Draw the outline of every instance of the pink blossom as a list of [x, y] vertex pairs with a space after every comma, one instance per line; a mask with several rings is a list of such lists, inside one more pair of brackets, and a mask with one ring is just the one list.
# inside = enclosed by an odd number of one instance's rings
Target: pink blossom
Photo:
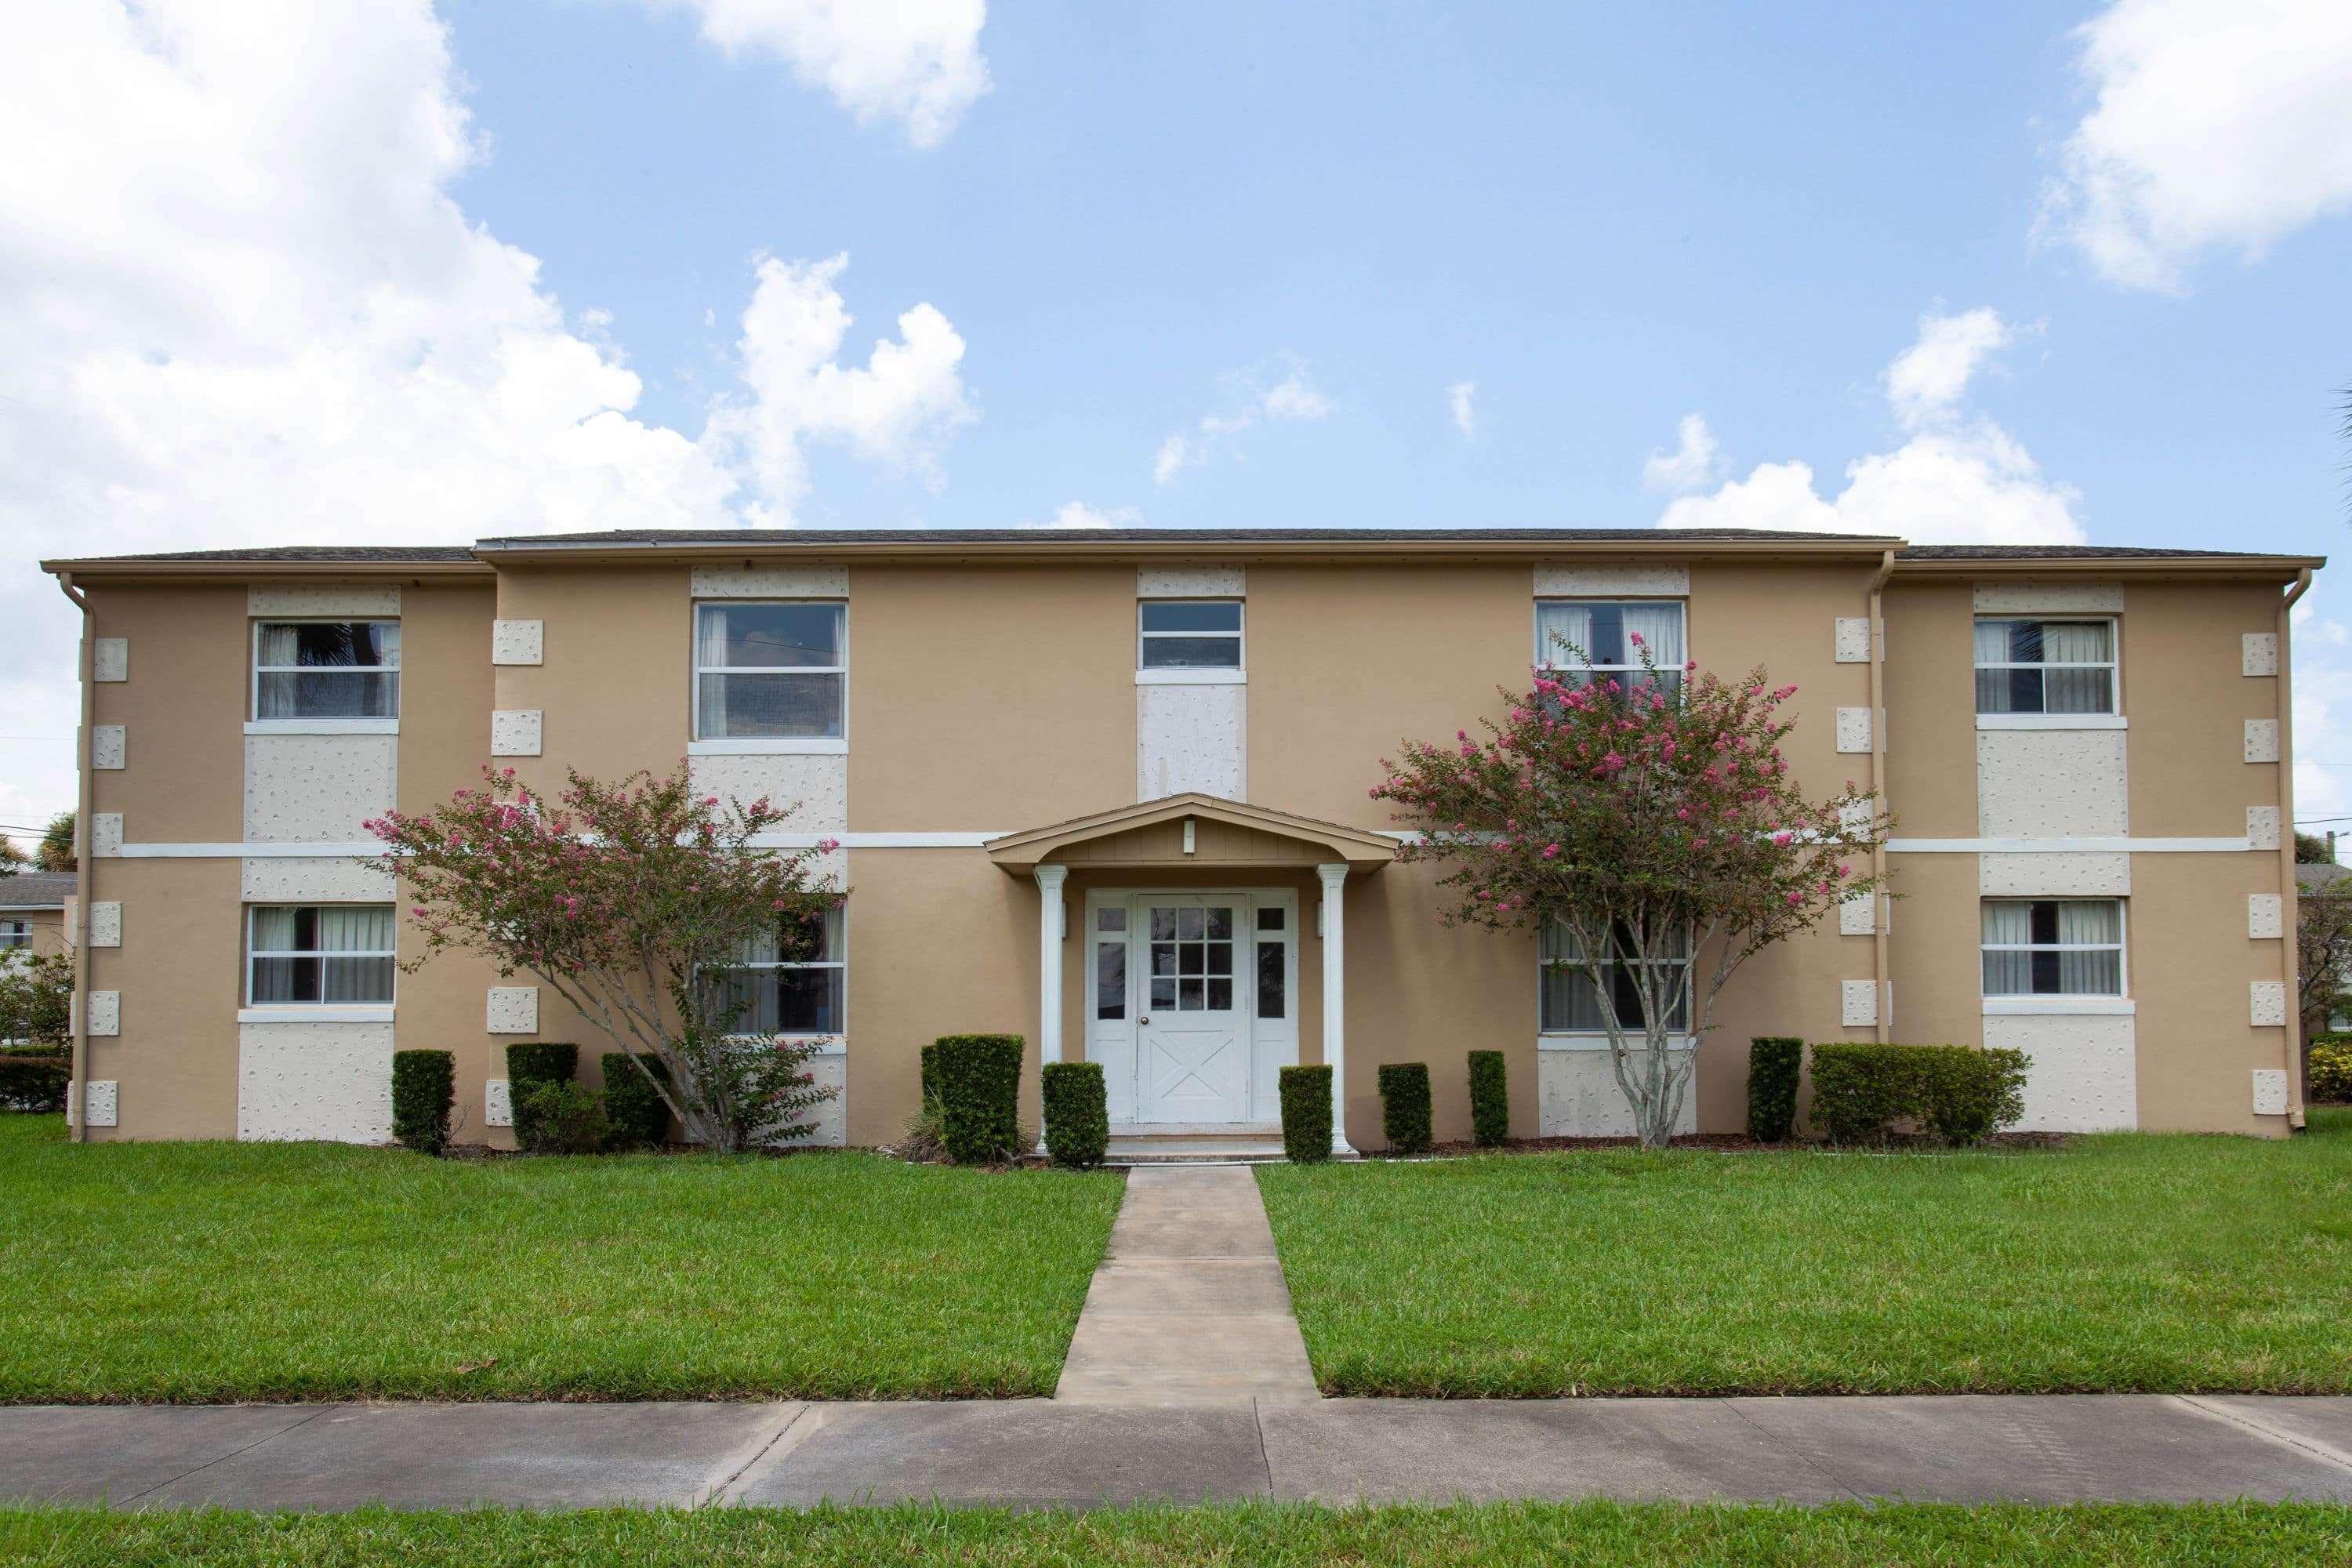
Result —
[[1561, 847], [1557, 842], [1546, 846], [1542, 852], [1543, 858], [1547, 859], [1556, 858], [1559, 855]]
[[1783, 829], [1771, 835], [1771, 842], [1777, 847], [1785, 847], [1791, 842], [1793, 836], [1789, 830]]
[[815, 847], [820, 853], [830, 854], [840, 847], [840, 842], [837, 838], [826, 837], [817, 840]]
[[1802, 893], [1792, 889], [1786, 895], [1788, 904], [1792, 907], [1800, 906], [1802, 901]]
[[1643, 637], [1637, 632], [1628, 632], [1627, 639], [1632, 646], [1638, 647], [1645, 646]]

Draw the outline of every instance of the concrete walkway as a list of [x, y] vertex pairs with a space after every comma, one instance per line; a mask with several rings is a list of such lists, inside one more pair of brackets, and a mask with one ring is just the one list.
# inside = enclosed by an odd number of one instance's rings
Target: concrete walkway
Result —
[[1314, 1403], [1319, 1399], [1254, 1174], [1244, 1166], [1139, 1167], [1132, 1170], [1103, 1261], [1094, 1276], [1054, 1398], [1058, 1405], [1210, 1406]]
[[2352, 1500], [2352, 1400], [2145, 1396], [1941, 1397], [1485, 1402], [1364, 1401], [1139, 1407], [1036, 1401], [945, 1404], [677, 1404], [0, 1408], [0, 1500], [110, 1502], [118, 1506], [342, 1510], [378, 1500], [398, 1507], [763, 1504], [915, 1500], [1081, 1507], [1152, 1500], [1313, 1499], [1329, 1502], [1584, 1498], [1826, 1501], [1859, 1498], [1972, 1500]]

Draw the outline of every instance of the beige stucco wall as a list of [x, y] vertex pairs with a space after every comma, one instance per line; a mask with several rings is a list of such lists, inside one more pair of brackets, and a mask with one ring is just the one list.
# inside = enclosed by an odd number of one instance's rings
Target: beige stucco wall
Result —
[[134, 842], [236, 842], [243, 837], [245, 721], [248, 716], [251, 661], [246, 589], [242, 585], [172, 587], [97, 585], [89, 590], [96, 637], [127, 638], [129, 680], [94, 685], [94, 724], [124, 726], [127, 767], [92, 773], [93, 813], [121, 813], [126, 839]]
[[[2130, 721], [2129, 813], [2132, 834], [2148, 837], [2236, 837], [2245, 833], [2245, 807], [2278, 803], [2281, 768], [2275, 763], [2248, 764], [2244, 759], [2244, 721], [2277, 719], [2278, 679], [2242, 674], [2242, 636], [2275, 630], [2279, 593], [2257, 584], [2133, 584], [2126, 588], [2122, 623], [2122, 702]], [[2277, 890], [2274, 867], [2269, 891]]]
[[87, 957], [89, 990], [120, 992], [120, 1035], [90, 1039], [89, 1078], [118, 1082], [118, 1126], [90, 1129], [90, 1139], [234, 1138], [236, 1132], [239, 1037], [236, 1015], [242, 983], [239, 864], [233, 858], [194, 860], [105, 859], [94, 866], [94, 895], [125, 905], [124, 942], [119, 949], [93, 949]]
[[36, 956], [49, 956], [69, 951], [62, 910], [26, 909], [11, 910], [0, 918], [22, 919], [28, 926], [29, 952]]

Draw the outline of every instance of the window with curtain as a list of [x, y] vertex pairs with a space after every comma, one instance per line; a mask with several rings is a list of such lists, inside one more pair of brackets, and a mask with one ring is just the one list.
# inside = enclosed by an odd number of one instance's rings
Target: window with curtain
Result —
[[1657, 667], [1656, 683], [1669, 693], [1678, 689], [1685, 659], [1684, 605], [1680, 601], [1588, 601], [1537, 600], [1535, 665], [1554, 671], [1554, 678], [1578, 684], [1614, 678], [1627, 689], [1647, 682], [1634, 637], [1638, 637]]
[[[1544, 1032], [1600, 1033], [1607, 1028], [1600, 994], [1591, 976], [1580, 967], [1581, 956], [1574, 938], [1564, 925], [1548, 921], [1539, 934], [1539, 1029]], [[1618, 962], [1604, 969], [1620, 1026], [1637, 1030], [1643, 1028], [1643, 1014], [1637, 979], [1640, 963]], [[1661, 984], [1672, 976], [1666, 972], [1687, 969], [1690, 963], [1686, 935], [1682, 935], [1671, 945], [1669, 958], [1651, 966], [1659, 970]], [[1688, 998], [1675, 997], [1668, 1019], [1671, 1029], [1688, 1029]], [[1620, 952], [1631, 949], [1631, 935], [1620, 932]]]
[[2113, 621], [2070, 621], [1980, 617], [1974, 624], [1976, 710], [1980, 714], [2110, 715], [2116, 713], [2116, 626]]
[[743, 603], [700, 604], [696, 610], [696, 739], [842, 739], [845, 734], [845, 606], [838, 603]]
[[1139, 668], [1243, 668], [1243, 606], [1240, 601], [1191, 601], [1150, 600], [1139, 602]]
[[30, 921], [19, 919], [0, 920], [0, 952], [28, 947], [30, 942]]
[[400, 625], [397, 621], [266, 621], [255, 624], [255, 719], [391, 719], [398, 716]]
[[254, 906], [249, 909], [248, 950], [248, 1004], [252, 1005], [389, 1005], [394, 998], [394, 927], [393, 905], [355, 905]]
[[837, 907], [814, 921], [791, 922], [746, 944], [735, 964], [703, 975], [705, 1016], [715, 1024], [735, 1014], [725, 1026], [730, 1034], [749, 1036], [793, 1035], [838, 1035], [845, 1032], [845, 968], [843, 942], [843, 910]]
[[2123, 994], [2123, 905], [2117, 900], [1988, 900], [1981, 904], [1983, 994], [1988, 997], [2052, 995], [2120, 997]]

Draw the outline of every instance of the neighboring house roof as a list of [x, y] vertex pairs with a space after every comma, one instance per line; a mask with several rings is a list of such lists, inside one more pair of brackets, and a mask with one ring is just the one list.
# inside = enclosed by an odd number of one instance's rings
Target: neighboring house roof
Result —
[[74, 894], [78, 878], [72, 873], [26, 871], [0, 878], [0, 912], [15, 910], [62, 909], [66, 900]]
[[2318, 893], [2334, 894], [2349, 890], [2344, 885], [2347, 878], [2352, 878], [2352, 868], [2336, 862], [2298, 862], [2294, 869], [2297, 884], [2309, 888]]

